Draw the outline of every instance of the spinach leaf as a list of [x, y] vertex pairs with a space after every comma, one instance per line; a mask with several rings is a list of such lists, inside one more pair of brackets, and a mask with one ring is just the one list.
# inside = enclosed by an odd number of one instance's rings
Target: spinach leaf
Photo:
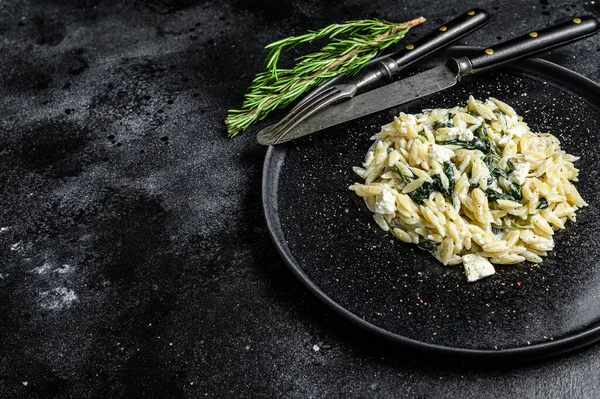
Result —
[[490, 153], [494, 153], [494, 152], [488, 139], [483, 139], [476, 137], [471, 141], [465, 141], [454, 139], [443, 141], [438, 144], [443, 145], [456, 145], [467, 149], [474, 150], [479, 150], [486, 154]]
[[546, 198], [542, 197], [539, 200], [539, 204], [537, 208], [538, 209], [544, 209], [548, 208], [549, 204]]
[[395, 173], [399, 175], [405, 184], [407, 184], [411, 182], [412, 180], [408, 177], [403, 174], [399, 168], [395, 165], [390, 168], [395, 172]]
[[434, 175], [436, 176], [432, 176], [433, 182], [426, 182], [418, 188], [408, 193], [408, 194], [416, 203], [422, 204], [425, 199], [429, 198], [429, 195], [434, 191], [442, 191], [443, 189], [439, 175]]
[[485, 195], [486, 194], [490, 201], [505, 200], [510, 200], [512, 201], [519, 202], [519, 201], [515, 199], [512, 195], [499, 192], [490, 188], [489, 188], [484, 191]]
[[444, 174], [447, 176], [449, 183], [449, 187], [447, 191], [446, 189], [446, 194], [447, 194], [452, 197], [452, 201], [454, 202], [453, 196], [455, 183], [454, 170], [452, 165], [450, 162], [446, 161], [443, 165]]
[[434, 121], [433, 126], [434, 130], [440, 128], [447, 128], [454, 127], [453, 123], [450, 119], [450, 121], [446, 123], [438, 121]]
[[433, 124], [433, 128], [434, 130], [440, 128], [449, 128], [454, 127], [453, 120], [453, 116], [452, 112], [447, 114], [448, 122], [435, 121]]
[[507, 190], [507, 194], [508, 194], [514, 198], [519, 203], [522, 199], [522, 193], [520, 185], [516, 183], [512, 183], [508, 188]]
[[476, 137], [477, 138], [474, 138], [472, 142], [475, 149], [482, 151], [485, 154], [494, 152], [493, 151], [489, 140]]
[[509, 187], [506, 189], [506, 193], [502, 193], [497, 191], [490, 188], [486, 189], [485, 193], [488, 197], [490, 201], [495, 201], [500, 199], [503, 200], [509, 200], [519, 202], [522, 200], [522, 196], [521, 187], [515, 183], [511, 183]]
[[515, 167], [513, 163], [509, 160], [508, 159], [507, 164], [508, 170], [506, 171], [506, 175], [508, 175], [512, 173], [515, 169]]
[[483, 161], [489, 169], [491, 169], [491, 165], [493, 160], [493, 157], [491, 156], [485, 156], [483, 159]]
[[[408, 194], [416, 203], [422, 204], [425, 199], [429, 198], [429, 196], [433, 191], [437, 191], [444, 192], [439, 175], [433, 175], [432, 178], [433, 182], [426, 182], [418, 188], [408, 193]], [[406, 184], [410, 183], [413, 179], [408, 177], [404, 175], [398, 167], [394, 165], [391, 169], [400, 176], [404, 183]]]
[[507, 177], [506, 173], [503, 169], [499, 168], [493, 168], [490, 173], [491, 175], [492, 176], [498, 178], [498, 177], [502, 177], [506, 178]]
[[[453, 197], [455, 181], [453, 168], [451, 162], [444, 162], [444, 172], [448, 178], [449, 184], [448, 190], [444, 189], [439, 174], [431, 176], [433, 182], [426, 182], [418, 188], [408, 193], [408, 194], [416, 203], [422, 204], [430, 195], [434, 190], [451, 196], [453, 201]], [[410, 183], [413, 179], [403, 175], [399, 168], [395, 165], [390, 168], [401, 177], [405, 184]]]
[[487, 138], [487, 129], [485, 125], [485, 123], [481, 123], [481, 124], [475, 131], [475, 132], [479, 138], [483, 138], [481, 139]]

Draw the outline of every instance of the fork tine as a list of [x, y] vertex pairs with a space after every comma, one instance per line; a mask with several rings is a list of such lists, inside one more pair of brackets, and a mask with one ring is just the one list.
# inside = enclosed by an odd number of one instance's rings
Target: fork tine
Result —
[[314, 102], [300, 110], [290, 119], [282, 126], [277, 128], [280, 133], [276, 139], [275, 144], [280, 143], [282, 138], [294, 127], [305, 119], [332, 103], [344, 97], [344, 93], [338, 90], [334, 93], [331, 93], [329, 96], [321, 98], [319, 102]]
[[323, 88], [318, 88], [312, 91], [302, 98], [299, 102], [293, 109], [294, 109], [306, 103], [306, 102], [313, 101], [317, 98], [321, 96], [326, 92], [333, 89], [336, 89], [336, 86], [329, 86], [331, 87]]
[[274, 133], [285, 132], [310, 115], [317, 110], [321, 108], [321, 104], [330, 104], [326, 101], [336, 97], [339, 93], [339, 91], [329, 91], [313, 101], [308, 102], [294, 111], [287, 114], [288, 115], [272, 127]]
[[304, 98], [297, 104], [292, 108], [288, 114], [289, 115], [308, 104], [317, 103], [323, 98], [329, 96], [331, 93], [339, 91], [337, 87], [333, 86], [333, 87], [328, 88], [319, 93], [314, 96], [308, 96]]
[[291, 111], [278, 122], [269, 128], [269, 132], [274, 132], [278, 131], [290, 121], [295, 119], [300, 113], [307, 108], [310, 108], [316, 105], [340, 91], [333, 87], [324, 91], [318, 95], [307, 101], [303, 101], [295, 106]]

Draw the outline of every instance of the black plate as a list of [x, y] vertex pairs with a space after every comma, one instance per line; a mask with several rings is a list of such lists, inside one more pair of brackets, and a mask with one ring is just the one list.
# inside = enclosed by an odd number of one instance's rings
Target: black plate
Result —
[[[522, 360], [539, 358], [576, 349], [600, 339], [600, 248], [598, 236], [600, 200], [600, 153], [597, 149], [600, 120], [600, 86], [573, 72], [543, 60], [531, 59], [510, 67], [463, 80], [455, 88], [302, 138], [293, 142], [269, 148], [264, 164], [263, 181], [264, 212], [271, 237], [285, 262], [306, 287], [327, 305], [357, 325], [391, 341], [432, 353], [472, 357]], [[469, 94], [481, 99], [493, 96], [511, 104], [534, 131], [549, 132], [560, 138], [564, 150], [581, 158], [575, 165], [582, 171], [577, 187], [589, 206], [578, 212], [577, 223], [555, 234], [556, 248], [539, 267], [528, 264], [497, 267], [495, 275], [471, 284], [466, 282], [462, 267], [444, 267], [427, 253], [397, 240], [381, 231], [347, 186], [362, 180], [352, 173], [352, 166], [360, 165], [371, 142], [368, 138], [400, 111], [415, 113], [427, 108], [451, 107], [466, 102]]]

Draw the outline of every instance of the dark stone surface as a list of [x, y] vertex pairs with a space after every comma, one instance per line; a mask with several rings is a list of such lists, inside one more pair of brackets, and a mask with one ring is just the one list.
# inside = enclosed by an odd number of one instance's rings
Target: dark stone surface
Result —
[[[347, 325], [306, 293], [277, 256], [265, 231], [259, 192], [264, 148], [255, 143], [255, 129], [228, 140], [222, 121], [228, 108], [238, 105], [254, 74], [261, 68], [265, 44], [282, 37], [348, 19], [378, 17], [399, 22], [423, 14], [434, 25], [466, 9], [462, 2], [333, 1], [139, 1], [33, 1], [0, 2], [0, 188], [0, 397], [102, 397], [117, 396], [192, 397], [273, 396], [296, 397], [534, 397], [597, 397], [600, 354], [596, 345], [566, 356], [514, 367], [474, 366], [430, 361], [385, 347]], [[463, 40], [462, 44], [484, 45], [583, 13], [600, 14], [599, 2], [557, 3], [478, 2], [495, 16], [487, 27]], [[600, 35], [543, 56], [599, 82]]]

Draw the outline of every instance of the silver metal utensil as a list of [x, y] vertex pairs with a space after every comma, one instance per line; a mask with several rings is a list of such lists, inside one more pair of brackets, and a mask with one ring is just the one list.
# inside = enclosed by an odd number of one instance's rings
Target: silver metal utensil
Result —
[[600, 22], [595, 16], [582, 16], [558, 24], [487, 48], [469, 56], [449, 60], [444, 64], [421, 73], [354, 97], [348, 101], [332, 105], [304, 119], [304, 123], [298, 123], [275, 135], [259, 133], [257, 138], [259, 143], [269, 145], [285, 142], [351, 120], [402, 104], [454, 86], [462, 77], [496, 68], [522, 58], [558, 47], [594, 34], [600, 30]]
[[259, 134], [259, 141], [264, 140], [279, 142], [289, 130], [296, 126], [311, 115], [340, 100], [353, 97], [359, 90], [376, 82], [385, 77], [391, 77], [400, 71], [433, 54], [453, 42], [479, 28], [488, 22], [490, 15], [484, 10], [475, 8], [446, 23], [424, 37], [413, 43], [408, 45], [403, 49], [381, 60], [376, 69], [368, 72], [349, 83], [333, 86], [314, 95], [309, 95], [295, 106], [284, 118], [274, 125], [262, 130]]

